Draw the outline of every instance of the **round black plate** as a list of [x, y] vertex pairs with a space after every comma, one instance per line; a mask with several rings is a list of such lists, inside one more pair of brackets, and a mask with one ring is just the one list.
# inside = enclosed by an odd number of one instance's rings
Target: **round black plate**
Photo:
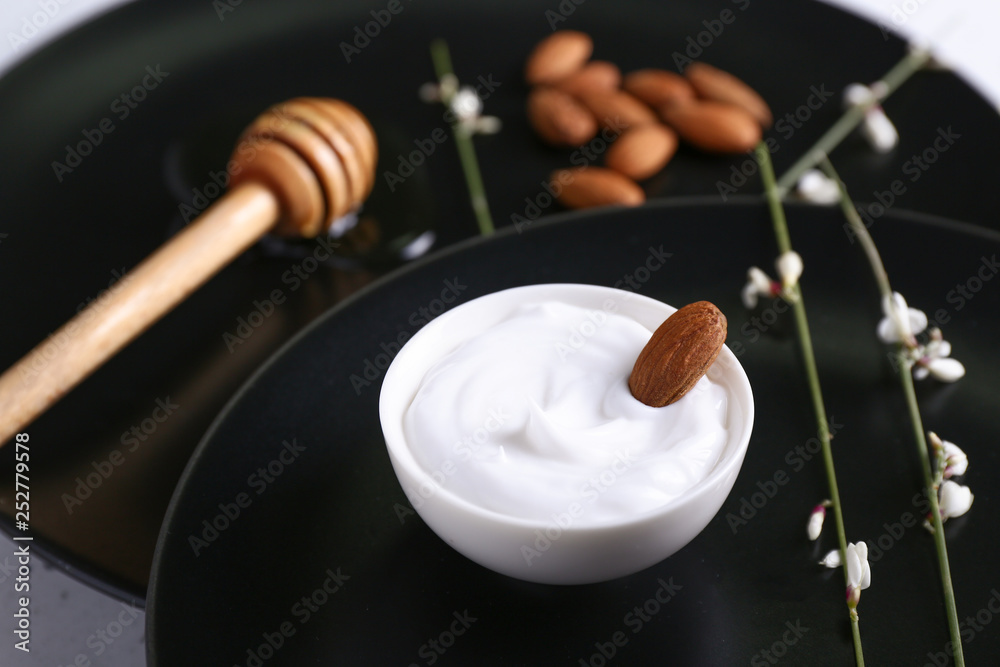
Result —
[[[382, 223], [387, 241], [434, 228], [440, 248], [476, 233], [452, 140], [439, 144], [401, 185], [386, 182], [435, 131], [446, 128], [441, 108], [418, 101], [417, 87], [434, 76], [427, 47], [434, 37], [447, 38], [460, 79], [489, 94], [485, 109], [505, 122], [502, 134], [475, 140], [494, 216], [499, 225], [555, 210], [541, 184], [551, 169], [571, 164], [571, 151], [550, 150], [535, 139], [524, 118], [523, 61], [532, 46], [555, 26], [589, 31], [596, 40], [595, 57], [615, 61], [626, 71], [649, 66], [675, 68], [675, 52], [700, 58], [738, 74], [761, 92], [782, 121], [771, 131], [781, 172], [841, 114], [837, 92], [852, 81], [872, 81], [904, 54], [904, 45], [877, 27], [820, 3], [791, 0], [776, 2], [605, 2], [406, 0], [384, 27], [386, 4], [360, 2], [171, 0], [132, 3], [55, 42], [0, 79], [0, 234], [0, 367], [8, 367], [167, 238], [210, 195], [236, 136], [254, 116], [275, 102], [301, 95], [331, 95], [352, 101], [374, 121], [381, 145], [380, 178], [365, 211]], [[300, 281], [291, 276], [302, 256], [277, 255], [259, 246], [222, 273], [28, 428], [32, 441], [32, 530], [38, 545], [73, 573], [123, 598], [142, 600], [160, 522], [180, 473], [204, 431], [243, 381], [287, 339], [331, 306], [393, 264], [377, 252], [346, 268], [323, 266]], [[854, 136], [833, 155], [861, 201], [894, 198], [893, 207], [915, 209], [995, 227], [995, 204], [989, 197], [1000, 136], [996, 113], [953, 74], [927, 71], [908, 83], [885, 105], [903, 134], [898, 150], [876, 157]], [[707, 156], [683, 148], [665, 171], [644, 185], [651, 199], [698, 194], [719, 198], [720, 184], [732, 185], [740, 195], [760, 191], [757, 178], [742, 179], [749, 156]], [[0, 524], [10, 531], [14, 457], [0, 456]], [[960, 136], [925, 172], [905, 166], [949, 129]], [[277, 289], [285, 299], [268, 318], [268, 300]], [[159, 402], [177, 406], [166, 419]], [[897, 179], [905, 192], [891, 194]]]
[[[816, 564], [837, 543], [832, 527], [813, 545], [805, 535], [810, 508], [828, 495], [822, 463], [809, 444], [816, 427], [789, 316], [767, 307], [747, 313], [738, 296], [750, 264], [769, 266], [775, 254], [767, 210], [759, 203], [725, 206], [701, 202], [559, 217], [519, 235], [510, 231], [490, 240], [469, 242], [396, 274], [335, 309], [293, 341], [243, 388], [199, 446], [173, 498], [158, 546], [150, 589], [148, 631], [150, 664], [254, 664], [273, 655], [274, 663], [466, 665], [767, 664], [766, 654], [796, 664], [848, 664], [852, 657], [841, 573]], [[744, 365], [754, 388], [758, 416], [746, 461], [730, 497], [709, 527], [681, 552], [644, 572], [603, 584], [563, 587], [524, 583], [486, 570], [453, 551], [414, 515], [394, 476], [381, 437], [377, 408], [382, 372], [400, 341], [445, 307], [441, 295], [456, 296], [453, 305], [505, 287], [544, 282], [578, 282], [625, 287], [675, 305], [709, 298], [729, 316], [729, 344]], [[834, 443], [849, 540], [870, 543], [874, 584], [863, 594], [859, 611], [870, 664], [923, 664], [927, 653], [943, 652], [948, 639], [931, 538], [922, 527], [919, 464], [899, 384], [873, 331], [881, 313], [877, 291], [859, 247], [848, 242], [838, 210], [795, 206], [789, 212], [793, 241], [805, 259], [804, 287]], [[960, 614], [973, 617], [992, 604], [998, 548], [990, 529], [1000, 517], [993, 497], [1000, 468], [995, 446], [1000, 432], [993, 417], [1000, 364], [994, 350], [1000, 283], [975, 281], [996, 275], [1000, 234], [890, 213], [872, 229], [896, 288], [939, 319], [969, 375], [956, 385], [920, 384], [919, 395], [927, 426], [966, 448], [972, 462], [967, 478], [977, 497], [971, 513], [946, 525]], [[967, 646], [970, 663], [983, 662], [1000, 650], [1000, 634], [981, 631]]]

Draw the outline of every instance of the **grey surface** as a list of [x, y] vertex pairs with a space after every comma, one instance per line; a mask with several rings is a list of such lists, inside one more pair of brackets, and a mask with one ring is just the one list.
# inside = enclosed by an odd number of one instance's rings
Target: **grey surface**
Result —
[[[145, 665], [145, 615], [143, 611], [106, 596], [71, 578], [46, 562], [40, 555], [32, 553], [31, 542], [14, 542], [4, 534], [0, 536], [0, 661], [4, 667], [50, 667], [89, 666], [127, 667]], [[29, 653], [14, 648], [19, 639], [13, 634], [15, 623], [13, 615], [19, 609], [19, 597], [27, 597], [30, 622]], [[28, 581], [29, 591], [21, 592], [16, 591], [19, 563], [15, 552], [22, 545], [27, 545], [30, 556]]]

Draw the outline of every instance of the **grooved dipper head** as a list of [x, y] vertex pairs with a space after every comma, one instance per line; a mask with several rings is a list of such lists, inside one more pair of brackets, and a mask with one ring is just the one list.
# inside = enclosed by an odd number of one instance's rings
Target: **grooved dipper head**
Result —
[[241, 136], [231, 159], [231, 187], [250, 181], [262, 182], [273, 191], [281, 203], [282, 216], [274, 231], [279, 234], [313, 237], [325, 231], [332, 222], [358, 207], [373, 187], [377, 157], [376, 137], [368, 121], [356, 108], [342, 101], [328, 98], [297, 98], [273, 107], [254, 120]]

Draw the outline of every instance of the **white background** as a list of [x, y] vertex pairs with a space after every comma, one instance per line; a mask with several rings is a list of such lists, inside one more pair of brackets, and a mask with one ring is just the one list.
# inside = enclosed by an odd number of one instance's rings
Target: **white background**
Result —
[[[1000, 3], [996, 0], [826, 0], [830, 4], [840, 6], [900, 33], [933, 45], [937, 56], [962, 73], [964, 77], [1000, 109], [1000, 41], [996, 34], [1000, 21]], [[129, 0], [2, 0], [0, 7], [0, 73], [12, 66], [18, 59], [91, 16], [122, 4]], [[21, 34], [27, 20], [32, 29], [38, 23], [37, 33], [16, 48], [11, 44], [10, 33]], [[48, 7], [52, 18], [46, 17], [43, 7]]]

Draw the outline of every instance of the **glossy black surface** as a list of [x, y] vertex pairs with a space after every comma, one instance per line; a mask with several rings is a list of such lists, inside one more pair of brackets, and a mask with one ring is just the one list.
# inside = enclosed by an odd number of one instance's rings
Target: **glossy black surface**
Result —
[[[378, 185], [365, 211], [382, 225], [385, 243], [359, 255], [353, 241], [344, 241], [344, 258], [298, 282], [288, 277], [303, 257], [255, 247], [28, 428], [33, 440], [32, 527], [39, 548], [79, 577], [128, 600], [143, 598], [157, 534], [171, 493], [197, 441], [244, 380], [296, 331], [395, 263], [394, 249], [417, 233], [434, 228], [441, 248], [476, 233], [451, 138], [441, 144], [392, 192], [385, 177], [444, 124], [441, 108], [420, 103], [415, 90], [434, 75], [427, 48], [432, 37], [447, 37], [461, 81], [492, 89], [485, 108], [505, 122], [502, 134], [475, 140], [494, 217], [499, 225], [510, 225], [512, 217], [554, 213], [541, 184], [551, 169], [569, 164], [572, 152], [547, 149], [532, 136], [522, 112], [527, 89], [520, 80], [524, 56], [553, 25], [589, 31], [596, 41], [595, 57], [615, 61], [625, 70], [649, 66], [674, 67], [674, 51], [684, 51], [728, 9], [736, 17], [695, 56], [738, 74], [761, 92], [780, 118], [799, 112], [804, 120], [775, 126], [776, 168], [785, 169], [840, 113], [835, 92], [851, 81], [870, 81], [886, 71], [904, 53], [904, 45], [877, 27], [818, 3], [791, 0], [772, 3], [587, 1], [557, 22], [558, 2], [409, 2], [348, 62], [340, 43], [353, 41], [382, 7], [359, 2], [256, 1], [225, 6], [200, 0], [174, 0], [126, 6], [46, 47], [0, 80], [0, 211], [0, 285], [0, 368], [9, 366], [162, 242], [183, 223], [187, 205], [198, 208], [244, 124], [273, 102], [305, 94], [339, 96], [357, 105], [374, 122], [382, 148]], [[927, 72], [913, 79], [885, 105], [903, 135], [898, 150], [876, 157], [854, 136], [833, 154], [859, 201], [873, 200], [899, 179], [906, 190], [892, 204], [995, 227], [995, 203], [990, 197], [1000, 132], [995, 112], [951, 73]], [[740, 195], [759, 189], [756, 177], [738, 186], [747, 156], [706, 156], [683, 148], [666, 170], [643, 185], [653, 200], [690, 195], [718, 196], [720, 182], [736, 184]], [[949, 128], [961, 135], [927, 171], [910, 172], [905, 165]], [[231, 343], [239, 328], [278, 289], [286, 300], [242, 344]], [[105, 118], [112, 127], [72, 171], [56, 173], [53, 162], [67, 163], [67, 146], [89, 140]], [[0, 523], [9, 528], [12, 457], [0, 456]], [[80, 482], [106, 466], [116, 450], [124, 462], [89, 487]], [[132, 108], [120, 98], [146, 79], [145, 98]], [[159, 400], [179, 405], [164, 422], [153, 422]], [[516, 263], [507, 257], [491, 270], [504, 276]], [[127, 433], [151, 425], [137, 446]], [[583, 266], [598, 259], [593, 254], [576, 259]]]
[[[275, 660], [283, 664], [425, 664], [554, 665], [604, 664], [592, 655], [616, 650], [615, 664], [767, 664], [764, 650], [793, 664], [850, 664], [852, 655], [841, 573], [816, 564], [837, 542], [832, 522], [816, 545], [806, 539], [805, 526], [811, 507], [828, 495], [822, 461], [809, 446], [816, 427], [790, 317], [765, 306], [747, 313], [738, 296], [749, 264], [768, 265], [775, 252], [767, 210], [760, 204], [725, 206], [700, 202], [564, 217], [519, 234], [466, 244], [394, 276], [341, 305], [295, 340], [244, 388], [199, 447], [168, 513], [150, 588], [149, 645], [150, 664], [244, 664], [286, 624]], [[413, 334], [448, 282], [461, 287], [457, 304], [505, 287], [542, 282], [619, 283], [627, 275], [640, 293], [677, 305], [708, 298], [729, 316], [729, 344], [744, 366], [754, 389], [757, 417], [745, 464], [728, 500], [709, 527], [680, 553], [641, 573], [598, 585], [562, 587], [521, 583], [473, 564], [437, 538], [412, 511], [392, 472], [378, 423], [379, 365], [403, 332]], [[848, 243], [837, 211], [793, 206], [789, 212], [793, 241], [806, 261], [805, 292], [834, 446], [849, 541], [868, 541], [874, 579], [859, 608], [869, 664], [920, 664], [948, 641], [931, 537], [920, 525], [920, 469], [899, 384], [873, 331], [880, 316], [877, 292], [859, 248]], [[970, 373], [955, 386], [924, 382], [917, 389], [927, 426], [965, 447], [973, 464], [966, 479], [978, 495], [971, 513], [946, 525], [960, 615], [974, 617], [996, 594], [995, 563], [1000, 554], [991, 530], [1000, 517], [992, 496], [1000, 466], [994, 445], [1000, 432], [993, 419], [1000, 366], [992, 346], [1000, 292], [989, 282], [963, 304], [948, 302], [950, 285], [969, 280], [1000, 250], [1000, 234], [888, 215], [872, 230], [896, 286], [917, 306], [947, 314], [946, 335]], [[970, 664], [985, 662], [1000, 649], [1000, 635], [985, 630], [966, 646]], [[456, 613], [477, 619], [442, 653], [427, 642], [464, 626], [450, 627]], [[660, 270], [645, 271], [652, 251], [672, 254]], [[331, 575], [343, 575], [336, 594], [321, 591]], [[302, 599], [318, 591], [316, 609], [307, 613]]]

